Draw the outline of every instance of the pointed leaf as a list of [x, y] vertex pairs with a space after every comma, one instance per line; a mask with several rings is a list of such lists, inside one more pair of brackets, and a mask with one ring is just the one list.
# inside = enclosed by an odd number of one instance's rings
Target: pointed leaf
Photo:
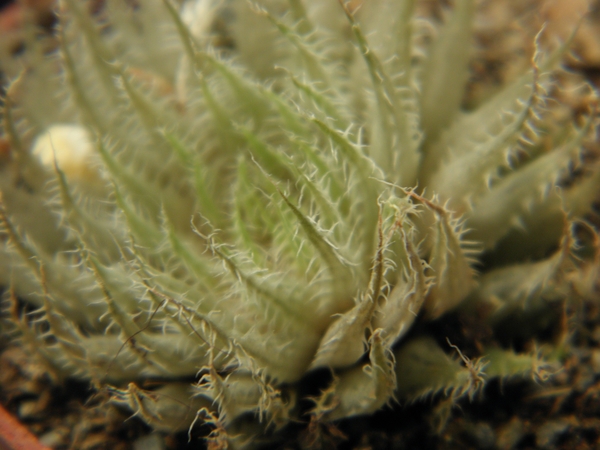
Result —
[[[334, 398], [335, 409], [323, 415], [326, 420], [335, 420], [358, 415], [371, 414], [377, 411], [390, 402], [393, 397], [396, 386], [396, 376], [394, 370], [395, 363], [393, 354], [388, 346], [384, 342], [382, 329], [378, 329], [373, 332], [369, 342], [369, 363], [342, 373], [334, 382], [334, 389], [326, 394]], [[313, 414], [319, 415], [320, 410], [314, 410]]]

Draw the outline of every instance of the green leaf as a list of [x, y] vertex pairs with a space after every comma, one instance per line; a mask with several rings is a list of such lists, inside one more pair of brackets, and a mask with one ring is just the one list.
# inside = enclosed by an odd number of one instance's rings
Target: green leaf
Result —
[[[369, 363], [365, 364], [342, 373], [334, 381], [332, 386], [322, 394], [322, 398], [316, 400], [317, 406], [312, 412], [316, 417], [322, 417], [326, 420], [336, 420], [357, 415], [372, 414], [390, 402], [393, 397], [396, 386], [396, 378], [394, 370], [394, 357], [389, 347], [385, 345], [382, 335], [384, 330], [378, 329], [373, 332], [369, 341]], [[329, 404], [323, 409], [322, 404]]]

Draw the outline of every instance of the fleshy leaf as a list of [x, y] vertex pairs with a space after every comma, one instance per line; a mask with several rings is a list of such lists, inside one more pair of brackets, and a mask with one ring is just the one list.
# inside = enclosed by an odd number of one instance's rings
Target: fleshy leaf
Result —
[[556, 184], [568, 168], [569, 164], [578, 159], [582, 142], [591, 130], [594, 119], [590, 117], [585, 125], [579, 130], [563, 145], [559, 148], [538, 158], [516, 171], [511, 173], [494, 185], [490, 191], [480, 199], [474, 209], [466, 215], [466, 224], [469, 229], [468, 238], [481, 242], [485, 248], [490, 248], [516, 224], [518, 224], [519, 216], [527, 215], [533, 204], [543, 203], [549, 198], [548, 194], [552, 186]]
[[386, 342], [395, 342], [406, 333], [416, 318], [422, 306], [431, 283], [425, 274], [425, 262], [421, 260], [412, 241], [413, 233], [408, 234], [403, 228], [399, 227], [406, 255], [406, 260], [403, 270], [391, 292], [378, 307], [373, 317], [373, 327], [382, 329]]
[[473, 293], [471, 300], [487, 304], [491, 309], [488, 313], [492, 322], [499, 320], [516, 310], [531, 309], [539, 309], [544, 302], [556, 298], [562, 298], [567, 288], [565, 277], [567, 273], [574, 269], [571, 255], [573, 242], [570, 231], [566, 231], [561, 246], [554, 254], [544, 260], [511, 265], [492, 270], [481, 277], [478, 286]]
[[130, 383], [126, 389], [108, 388], [111, 395], [111, 402], [127, 407], [134, 412], [134, 416], [138, 416], [158, 430], [170, 431], [174, 430], [183, 431], [188, 429], [194, 421], [198, 410], [211, 407], [210, 402], [203, 398], [192, 396], [192, 387], [186, 383], [172, 383], [152, 391], [141, 389], [134, 383]]
[[471, 0], [458, 0], [451, 17], [442, 28], [438, 37], [430, 51], [428, 59], [423, 68], [424, 75], [423, 82], [423, 93], [421, 98], [422, 120], [422, 126], [427, 139], [435, 138], [443, 128], [451, 122], [459, 110], [465, 83], [468, 77], [468, 62], [470, 50], [471, 32], [475, 6], [475, 2]]
[[414, 401], [420, 398], [432, 396], [438, 393], [442, 393], [454, 400], [466, 395], [472, 398], [482, 388], [484, 381], [483, 377], [485, 364], [482, 360], [471, 361], [459, 352], [463, 359], [464, 366], [458, 359], [449, 356], [440, 348], [434, 340], [428, 337], [417, 337], [395, 351], [397, 383], [399, 397]]
[[473, 250], [473, 243], [463, 240], [463, 225], [453, 217], [451, 212], [433, 202], [419, 196], [413, 192], [409, 192], [410, 196], [425, 205], [433, 217], [431, 234], [428, 238], [430, 247], [429, 266], [434, 275], [435, 279], [427, 294], [424, 307], [431, 318], [436, 318], [456, 306], [465, 299], [475, 285], [474, 276], [474, 271], [471, 266]]
[[396, 386], [396, 377], [394, 371], [394, 357], [390, 349], [385, 343], [383, 336], [383, 330], [378, 329], [373, 332], [369, 341], [369, 363], [346, 371], [333, 381], [333, 385], [322, 394], [322, 398], [316, 400], [317, 407], [313, 410], [313, 414], [318, 417], [322, 417], [326, 420], [335, 420], [352, 416], [372, 413], [389, 403], [393, 397]]
[[379, 218], [379, 240], [377, 252], [374, 258], [368, 292], [360, 297], [357, 304], [349, 311], [342, 314], [332, 323], [325, 333], [310, 368], [323, 366], [330, 367], [345, 367], [354, 363], [364, 354], [365, 340], [365, 333], [371, 322], [383, 284], [384, 266], [384, 252], [387, 244], [384, 240], [382, 225], [382, 218], [380, 213]]

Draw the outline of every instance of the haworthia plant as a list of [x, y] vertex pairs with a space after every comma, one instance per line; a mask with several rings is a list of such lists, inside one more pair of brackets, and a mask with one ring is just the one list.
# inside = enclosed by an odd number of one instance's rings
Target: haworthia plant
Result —
[[[109, 1], [93, 15], [84, 1], [64, 0], [60, 2], [56, 50], [48, 53], [33, 34], [21, 60], [2, 63], [11, 78], [2, 109], [3, 137], [10, 145], [10, 158], [2, 167], [0, 274], [15, 338], [32, 347], [58, 381], [66, 376], [87, 379], [158, 430], [184, 431], [204, 421], [215, 428], [210, 437], [215, 445], [239, 447], [298, 418], [296, 386], [313, 369], [328, 368], [334, 375], [310, 413], [315, 420], [328, 421], [377, 411], [395, 399], [405, 402], [441, 393], [451, 400], [474, 396], [491, 377], [546, 376], [541, 352], [517, 354], [509, 348], [491, 347], [470, 359], [455, 345], [417, 332], [405, 338], [415, 321], [434, 320], [459, 307], [493, 328], [512, 314], [540, 316], [556, 302], [593, 296], [598, 265], [596, 233], [585, 221], [600, 188], [600, 169], [591, 154], [582, 165], [584, 143], [595, 133], [595, 110], [577, 124], [551, 122], [546, 96], [565, 47], [535, 54], [529, 70], [473, 111], [460, 109], [468, 73], [475, 0], [459, 0], [430, 39], [416, 39], [428, 30], [414, 20], [415, 0], [345, 2], [330, 0], [189, 0], [181, 6], [167, 0]], [[239, 417], [251, 415], [254, 426], [239, 427]], [[159, 380], [160, 388], [143, 388], [146, 380]]]

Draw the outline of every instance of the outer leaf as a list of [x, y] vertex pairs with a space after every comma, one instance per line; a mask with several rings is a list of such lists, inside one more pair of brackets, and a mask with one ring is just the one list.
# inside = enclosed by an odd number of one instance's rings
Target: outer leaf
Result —
[[489, 317], [492, 322], [496, 322], [516, 310], [531, 309], [535, 310], [544, 305], [544, 301], [563, 297], [566, 288], [565, 281], [566, 273], [573, 269], [573, 263], [571, 259], [571, 247], [574, 243], [568, 231], [563, 238], [562, 246], [550, 257], [541, 261], [516, 264], [492, 270], [481, 277], [479, 281], [479, 285], [472, 295], [472, 300], [485, 303], [492, 308], [489, 312]]
[[384, 299], [376, 311], [373, 320], [373, 327], [383, 330], [386, 342], [395, 342], [407, 332], [417, 316], [424, 302], [430, 283], [425, 274], [425, 263], [419, 257], [411, 239], [401, 227], [400, 232], [407, 257], [407, 261], [397, 282], [388, 297]]
[[203, 398], [192, 396], [192, 387], [186, 383], [171, 383], [153, 391], [140, 389], [135, 383], [129, 383], [127, 389], [108, 388], [112, 396], [111, 402], [128, 407], [138, 416], [159, 430], [170, 431], [174, 430], [183, 431], [188, 429], [194, 422], [196, 418], [196, 412], [204, 408], [211, 408], [210, 402]]
[[357, 415], [369, 414], [378, 410], [390, 401], [393, 397], [396, 386], [396, 377], [394, 371], [394, 357], [389, 347], [384, 343], [383, 330], [378, 329], [373, 332], [369, 341], [369, 363], [342, 373], [339, 378], [334, 380], [333, 386], [324, 393], [323, 397], [316, 401], [318, 406], [313, 410], [313, 414], [318, 417], [323, 417], [327, 420], [336, 420]]
[[473, 397], [483, 385], [483, 370], [485, 365], [481, 360], [471, 361], [463, 357], [464, 366], [459, 360], [449, 357], [436, 343], [433, 339], [426, 337], [420, 337], [412, 340], [401, 347], [395, 352], [396, 362], [396, 369], [398, 392], [400, 397], [412, 401], [439, 393], [443, 393], [454, 400], [465, 395]]
[[451, 212], [416, 194], [409, 192], [410, 196], [423, 203], [434, 217], [430, 239], [430, 249], [429, 266], [434, 273], [435, 281], [429, 290], [425, 303], [425, 308], [429, 317], [436, 318], [459, 304], [470, 292], [474, 286], [474, 271], [471, 267], [472, 260], [469, 255], [474, 252], [467, 247], [473, 244], [464, 240], [462, 226], [457, 219], [453, 219]]
[[350, 311], [341, 314], [330, 326], [323, 337], [310, 368], [323, 366], [334, 367], [344, 367], [355, 363], [364, 353], [365, 332], [371, 321], [382, 288], [384, 268], [384, 251], [387, 244], [384, 240], [381, 214], [379, 220], [379, 243], [377, 252], [374, 259], [370, 282], [368, 291]]
[[582, 142], [589, 132], [594, 121], [590, 118], [582, 129], [565, 144], [561, 148], [542, 156], [504, 178], [493, 187], [487, 195], [483, 196], [473, 210], [466, 216], [466, 226], [472, 230], [468, 233], [469, 238], [483, 243], [486, 248], [490, 248], [517, 223], [519, 216], [526, 215], [528, 210], [536, 203], [543, 203], [548, 197], [548, 192], [552, 185], [556, 184], [560, 176], [567, 168], [570, 163], [578, 158]]

